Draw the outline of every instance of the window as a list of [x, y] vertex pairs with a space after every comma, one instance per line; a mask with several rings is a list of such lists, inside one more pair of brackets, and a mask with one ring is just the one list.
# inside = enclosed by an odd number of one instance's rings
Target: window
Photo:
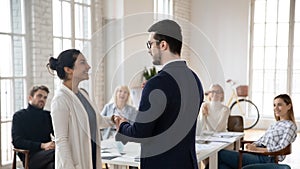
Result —
[[[53, 0], [53, 55], [56, 59], [60, 52], [67, 49], [74, 48], [79, 49], [85, 56], [91, 65], [90, 51], [91, 39], [91, 0]], [[89, 88], [88, 82], [84, 81], [83, 87], [88, 90]], [[58, 78], [56, 81], [59, 82]]]
[[155, 20], [169, 19], [173, 19], [171, 17], [173, 14], [173, 0], [155, 0], [154, 2], [154, 6]]
[[2, 23], [0, 29], [0, 36], [1, 56], [2, 54], [0, 65], [0, 90], [1, 95], [0, 99], [1, 105], [0, 104], [1, 118], [1, 143], [1, 152], [0, 157], [1, 161], [1, 165], [5, 164], [11, 161], [12, 154], [11, 153], [11, 122], [13, 113], [18, 110], [26, 106], [26, 56], [25, 35], [24, 8], [24, 4], [23, 0], [0, 0], [0, 10], [1, 12], [0, 19]]
[[[252, 98], [258, 106], [263, 117], [273, 117], [273, 100], [274, 96], [284, 93], [290, 94], [294, 104], [294, 111], [296, 112], [300, 111], [300, 105], [295, 103], [300, 102], [300, 89], [295, 86], [300, 86], [300, 43], [299, 39], [300, 31], [300, 2], [295, 0], [252, 0], [251, 7], [251, 26], [250, 67], [250, 78], [252, 94]], [[295, 114], [296, 119], [300, 119], [300, 114]]]

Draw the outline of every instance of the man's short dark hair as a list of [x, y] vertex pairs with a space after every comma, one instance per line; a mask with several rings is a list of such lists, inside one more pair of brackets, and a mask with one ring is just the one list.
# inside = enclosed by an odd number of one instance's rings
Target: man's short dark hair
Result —
[[167, 20], [162, 20], [152, 25], [148, 30], [148, 32], [155, 32], [154, 39], [158, 40], [158, 44], [162, 41], [164, 40], [165, 41], [169, 44], [170, 50], [172, 53], [180, 55], [181, 54], [182, 42], [182, 35], [181, 28], [176, 22], [172, 20], [166, 19]]
[[38, 86], [33, 86], [30, 91], [30, 95], [33, 97], [35, 93], [39, 90], [43, 90], [43, 91], [47, 92], [48, 95], [49, 93], [49, 91], [48, 87], [44, 86], [45, 85], [42, 85]]

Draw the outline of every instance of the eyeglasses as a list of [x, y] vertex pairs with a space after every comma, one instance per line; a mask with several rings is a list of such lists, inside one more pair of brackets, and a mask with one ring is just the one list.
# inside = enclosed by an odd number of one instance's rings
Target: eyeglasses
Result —
[[217, 90], [216, 90], [209, 91], [213, 94], [222, 94], [222, 91]]
[[160, 40], [156, 40], [154, 41], [150, 42], [152, 41], [147, 41], [147, 43], [146, 44], [148, 49], [151, 49], [153, 43], [156, 42], [160, 42]]
[[224, 92], [217, 90], [214, 90], [206, 92], [206, 94], [212, 93], [213, 94], [222, 94]]

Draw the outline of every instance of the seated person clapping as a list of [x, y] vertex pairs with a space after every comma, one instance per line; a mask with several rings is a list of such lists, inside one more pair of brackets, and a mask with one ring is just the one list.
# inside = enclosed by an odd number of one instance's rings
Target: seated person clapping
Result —
[[[227, 126], [228, 118], [230, 114], [230, 109], [222, 103], [224, 100], [224, 91], [222, 87], [218, 84], [212, 84], [208, 92], [206, 92], [208, 102], [203, 103], [201, 109], [198, 119], [199, 119], [197, 125], [196, 133], [199, 137], [200, 133], [209, 131], [210, 132], [222, 132], [227, 131]], [[208, 163], [209, 159], [208, 158], [202, 161], [204, 165], [208, 168]]]
[[202, 126], [197, 127], [197, 133], [199, 133], [205, 131], [218, 132], [222, 132], [227, 131], [227, 126], [228, 118], [230, 114], [230, 109], [222, 103], [224, 100], [224, 92], [222, 87], [218, 84], [212, 84], [208, 92], [207, 91], [207, 96], [208, 102], [203, 103], [202, 105], [199, 119], [201, 119], [201, 121], [199, 124]]

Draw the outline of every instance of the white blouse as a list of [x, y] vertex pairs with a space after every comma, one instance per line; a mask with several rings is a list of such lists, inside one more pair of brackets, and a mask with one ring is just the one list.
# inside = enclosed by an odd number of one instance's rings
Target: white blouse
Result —
[[[202, 104], [201, 111], [199, 114], [200, 122], [201, 124], [198, 124], [197, 130], [201, 130], [196, 132], [199, 133], [203, 131], [222, 132], [227, 131], [227, 128], [228, 118], [230, 114], [230, 109], [221, 102], [211, 101], [212, 102], [207, 102]], [[208, 114], [207, 116], [203, 115], [203, 108], [206, 106], [208, 106]], [[202, 119], [201, 117], [202, 115]], [[199, 123], [199, 119], [198, 122]]]

